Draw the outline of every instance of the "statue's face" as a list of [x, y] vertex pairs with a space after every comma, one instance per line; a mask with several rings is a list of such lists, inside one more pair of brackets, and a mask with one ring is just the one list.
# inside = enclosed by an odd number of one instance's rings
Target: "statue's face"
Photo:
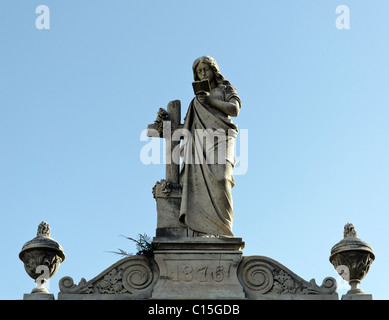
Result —
[[202, 80], [208, 79], [210, 83], [211, 83], [214, 78], [214, 74], [213, 71], [209, 65], [203, 62], [200, 62], [197, 67], [196, 69], [197, 75], [201, 81]]

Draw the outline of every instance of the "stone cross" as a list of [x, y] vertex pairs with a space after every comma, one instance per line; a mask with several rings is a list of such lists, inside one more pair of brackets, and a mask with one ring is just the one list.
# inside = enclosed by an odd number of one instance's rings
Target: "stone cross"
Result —
[[156, 237], [162, 237], [175, 238], [186, 235], [186, 229], [179, 222], [179, 217], [181, 198], [181, 188], [179, 175], [180, 173], [180, 153], [178, 153], [181, 136], [176, 130], [183, 127], [180, 123], [181, 113], [181, 104], [179, 100], [175, 100], [168, 103], [167, 110], [160, 108], [158, 112], [157, 118], [153, 124], [148, 125], [147, 130], [147, 136], [162, 138], [166, 139], [166, 178], [157, 182], [153, 189], [153, 194], [157, 204], [157, 224]]
[[159, 109], [157, 118], [154, 124], [148, 125], [147, 130], [147, 136], [152, 137], [157, 137], [166, 139], [166, 181], [173, 184], [179, 184], [179, 153], [173, 151], [180, 143], [180, 139], [174, 139], [179, 141], [173, 141], [172, 136], [174, 132], [182, 126], [180, 123], [181, 115], [181, 105], [180, 100], [169, 101], [167, 108], [167, 111], [162, 108]]

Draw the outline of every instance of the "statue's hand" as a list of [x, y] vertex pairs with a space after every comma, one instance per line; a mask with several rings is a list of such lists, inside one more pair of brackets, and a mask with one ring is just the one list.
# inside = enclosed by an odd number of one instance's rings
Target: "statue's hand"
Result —
[[199, 101], [204, 104], [210, 105], [212, 100], [212, 99], [209, 92], [205, 92], [197, 95]]

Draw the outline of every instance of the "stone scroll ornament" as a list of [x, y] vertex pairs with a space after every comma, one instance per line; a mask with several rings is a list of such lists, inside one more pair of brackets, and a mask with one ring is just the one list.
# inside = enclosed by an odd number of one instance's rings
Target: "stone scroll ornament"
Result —
[[120, 294], [123, 299], [137, 299], [148, 298], [158, 276], [158, 268], [153, 260], [142, 256], [133, 256], [122, 259], [88, 282], [83, 277], [77, 286], [71, 277], [65, 277], [60, 280], [59, 285], [60, 290], [59, 295], [62, 299], [67, 296], [71, 299], [80, 295], [94, 295], [93, 300], [98, 295], [116, 295]]
[[248, 299], [257, 299], [269, 296], [278, 299], [282, 299], [282, 296], [288, 296], [292, 295], [304, 299], [308, 298], [308, 295], [329, 295], [336, 294], [336, 280], [331, 277], [324, 278], [322, 286], [318, 286], [314, 279], [308, 282], [298, 276], [278, 262], [270, 258], [262, 256], [243, 257], [238, 270], [238, 278], [244, 287]]

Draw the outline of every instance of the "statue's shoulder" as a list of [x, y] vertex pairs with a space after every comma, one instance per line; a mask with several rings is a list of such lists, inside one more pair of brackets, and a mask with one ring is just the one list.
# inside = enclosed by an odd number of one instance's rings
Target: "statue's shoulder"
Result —
[[232, 99], [233, 98], [237, 99], [239, 102], [240, 104], [240, 99], [239, 97], [236, 89], [231, 83], [227, 82], [225, 83], [219, 84], [219, 88], [223, 91], [225, 96], [225, 100], [228, 101]]

